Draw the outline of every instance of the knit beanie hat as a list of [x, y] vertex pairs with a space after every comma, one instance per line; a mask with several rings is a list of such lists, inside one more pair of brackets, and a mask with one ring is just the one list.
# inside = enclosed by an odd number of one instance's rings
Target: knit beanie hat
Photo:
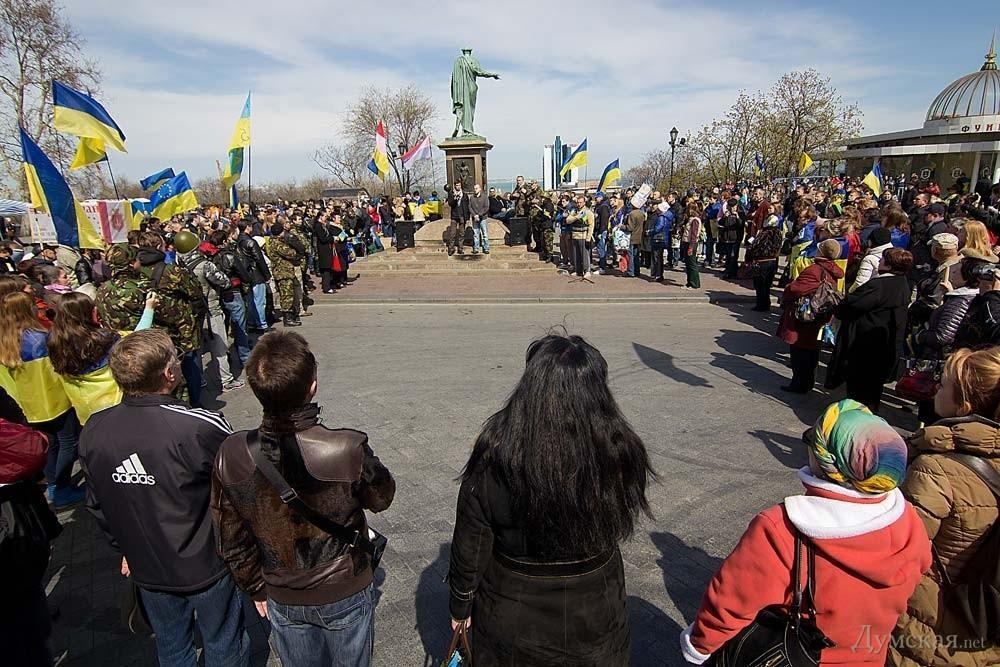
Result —
[[821, 476], [835, 483], [867, 493], [879, 494], [894, 490], [906, 476], [907, 450], [902, 437], [883, 419], [871, 413], [867, 407], [851, 399], [845, 399], [829, 406], [818, 419], [812, 431], [810, 448], [818, 464]]

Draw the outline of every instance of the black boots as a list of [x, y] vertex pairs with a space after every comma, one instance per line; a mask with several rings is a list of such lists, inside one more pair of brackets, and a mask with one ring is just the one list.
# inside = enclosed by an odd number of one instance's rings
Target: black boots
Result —
[[283, 325], [286, 327], [292, 327], [301, 326], [302, 323], [301, 320], [297, 314], [291, 314], [286, 312], [283, 316]]

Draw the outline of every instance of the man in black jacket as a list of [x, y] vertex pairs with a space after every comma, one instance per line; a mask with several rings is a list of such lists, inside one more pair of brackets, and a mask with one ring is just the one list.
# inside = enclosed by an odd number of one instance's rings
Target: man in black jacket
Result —
[[250, 224], [245, 220], [238, 223], [239, 233], [236, 240], [236, 248], [248, 271], [251, 279], [250, 292], [247, 305], [251, 316], [249, 328], [259, 331], [267, 330], [266, 302], [267, 284], [272, 277], [260, 246], [251, 234]]
[[448, 200], [451, 211], [451, 224], [449, 228], [448, 243], [448, 253], [450, 257], [457, 251], [460, 255], [464, 253], [463, 249], [467, 225], [470, 218], [470, 205], [469, 196], [462, 190], [462, 181], [456, 181]]
[[594, 212], [595, 216], [595, 230], [594, 234], [597, 246], [599, 265], [599, 273], [604, 274], [609, 268], [608, 256], [614, 257], [613, 245], [610, 238], [610, 228], [611, 208], [605, 193], [598, 190], [594, 197], [597, 202]]
[[232, 431], [222, 415], [185, 405], [170, 395], [181, 380], [180, 360], [170, 338], [162, 330], [153, 329], [133, 333], [115, 345], [110, 356], [110, 370], [125, 395], [122, 404], [92, 415], [80, 437], [80, 462], [87, 480], [87, 506], [111, 542], [123, 555], [121, 571], [136, 583], [155, 635], [160, 665], [196, 665], [193, 627], [195, 618], [202, 636], [206, 664], [249, 665], [249, 643], [243, 628], [242, 599], [228, 571], [216, 553], [214, 532], [209, 511], [212, 466], [221, 443]]

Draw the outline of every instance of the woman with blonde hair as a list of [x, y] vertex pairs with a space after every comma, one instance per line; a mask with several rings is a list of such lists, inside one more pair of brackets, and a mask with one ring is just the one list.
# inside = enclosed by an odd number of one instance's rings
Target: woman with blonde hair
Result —
[[49, 487], [49, 495], [57, 509], [76, 503], [83, 499], [83, 490], [72, 487], [71, 480], [72, 467], [76, 457], [80, 425], [48, 355], [48, 332], [39, 321], [33, 298], [24, 292], [12, 292], [5, 295], [0, 303], [0, 386], [18, 405], [32, 427], [48, 434], [50, 438], [49, 456], [45, 472]]
[[[949, 603], [948, 582], [961, 582], [968, 566], [984, 555], [979, 553], [1000, 515], [997, 497], [973, 466], [989, 466], [984, 472], [1000, 472], [1000, 346], [974, 351], [960, 348], [947, 360], [933, 409], [943, 419], [914, 433], [908, 441], [912, 458], [902, 491], [915, 508], [930, 537], [936, 555], [934, 567], [924, 575], [908, 603], [906, 612], [899, 617], [890, 647], [889, 664], [898, 667], [982, 667], [1000, 664], [1000, 646], [981, 637]], [[941, 640], [956, 639], [957, 643]]]
[[981, 222], [974, 220], [967, 220], [959, 228], [958, 233], [960, 252], [961, 256], [984, 260], [993, 263], [1000, 261], [997, 256], [993, 253], [989, 235], [986, 226]]

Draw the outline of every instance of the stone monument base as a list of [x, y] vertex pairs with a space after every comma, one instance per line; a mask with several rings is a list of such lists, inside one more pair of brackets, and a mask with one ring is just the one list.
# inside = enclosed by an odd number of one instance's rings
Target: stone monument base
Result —
[[[438, 247], [447, 243], [447, 233], [451, 222], [448, 218], [426, 223], [423, 227], [414, 234], [415, 248]], [[488, 235], [491, 245], [503, 245], [509, 230], [501, 221], [490, 218], [488, 222]], [[472, 247], [472, 227], [470, 222], [466, 231], [466, 247]]]

